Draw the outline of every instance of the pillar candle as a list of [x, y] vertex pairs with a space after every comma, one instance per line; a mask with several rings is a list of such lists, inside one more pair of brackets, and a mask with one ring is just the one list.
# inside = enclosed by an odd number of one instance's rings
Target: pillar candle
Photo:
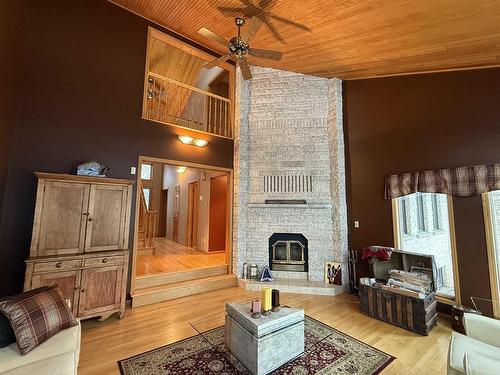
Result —
[[271, 288], [263, 288], [262, 291], [262, 309], [263, 311], [267, 311], [271, 310], [272, 306], [272, 293]]
[[261, 311], [261, 301], [257, 300], [253, 300], [255, 301], [252, 301], [251, 310], [252, 313], [260, 313]]
[[272, 289], [272, 306], [273, 308], [278, 307], [280, 306], [279, 297], [279, 290], [275, 289]]

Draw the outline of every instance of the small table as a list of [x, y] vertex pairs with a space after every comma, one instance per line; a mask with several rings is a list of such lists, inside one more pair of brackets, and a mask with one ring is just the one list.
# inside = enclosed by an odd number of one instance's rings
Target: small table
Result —
[[255, 375], [267, 374], [300, 355], [304, 352], [304, 311], [283, 306], [278, 312], [274, 312], [267, 316], [262, 316], [257, 319], [251, 319], [250, 304], [226, 303], [225, 338], [226, 347]]
[[[256, 362], [245, 363], [242, 357], [240, 358], [227, 348], [225, 336], [225, 323], [227, 314], [222, 307], [214, 312], [214, 313], [191, 320], [189, 323], [201, 337], [212, 346], [213, 350], [217, 350], [221, 354], [230, 362], [237, 367], [237, 371], [241, 374], [246, 374], [252, 371], [252, 363], [255, 369]], [[304, 339], [292, 339], [299, 344], [304, 343], [304, 353], [315, 350], [315, 346], [320, 343], [332, 333], [328, 330], [317, 332], [312, 335], [308, 335], [306, 330]], [[243, 309], [250, 311], [250, 305], [253, 298], [243, 298], [238, 300]], [[292, 361], [302, 353], [300, 353], [287, 360], [281, 357], [279, 362], [272, 366], [275, 369]], [[302, 310], [292, 309], [286, 306], [282, 306], [280, 312], [283, 313], [295, 311], [299, 311], [299, 316], [304, 314]], [[277, 313], [272, 313], [270, 317], [261, 317], [267, 319], [277, 318]], [[306, 327], [308, 323], [306, 318], [303, 323]], [[291, 343], [286, 341], [284, 345], [286, 346]], [[252, 339], [257, 339], [253, 334]], [[272, 350], [280, 349], [277, 347]], [[255, 320], [250, 318], [253, 322]]]

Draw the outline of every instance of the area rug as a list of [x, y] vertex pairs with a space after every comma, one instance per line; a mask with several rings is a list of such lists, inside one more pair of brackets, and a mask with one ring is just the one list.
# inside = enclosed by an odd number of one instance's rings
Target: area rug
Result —
[[[271, 373], [276, 375], [287, 374], [301, 374], [313, 375], [342, 374], [371, 375], [380, 373], [387, 365], [393, 361], [394, 357], [357, 340], [335, 329], [312, 318], [305, 316], [305, 353]], [[209, 340], [200, 335], [192, 337], [119, 361], [118, 364], [122, 375], [230, 375], [234, 374], [252, 375], [224, 345], [224, 327], [219, 327], [204, 334]]]

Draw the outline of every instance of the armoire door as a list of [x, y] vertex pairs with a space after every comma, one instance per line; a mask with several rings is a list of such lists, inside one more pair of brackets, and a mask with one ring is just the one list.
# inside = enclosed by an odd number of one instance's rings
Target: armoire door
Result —
[[42, 206], [39, 218], [35, 217], [34, 231], [37, 231], [32, 247], [35, 246], [37, 256], [52, 255], [74, 254], [83, 253], [85, 242], [85, 233], [87, 221], [87, 213], [90, 185], [82, 183], [72, 183], [53, 181], [45, 181]]
[[92, 185], [90, 189], [89, 204], [89, 211], [85, 245], [85, 252], [89, 252], [115, 250], [124, 249], [126, 241], [125, 237], [126, 229], [126, 223], [128, 188], [127, 186], [106, 185]]
[[121, 296], [123, 265], [118, 265], [114, 266], [110, 266], [97, 268], [85, 269], [82, 272], [79, 306], [78, 312], [79, 316], [86, 316], [120, 308]]
[[81, 270], [70, 270], [72, 271], [50, 272], [52, 273], [35, 274], [32, 276], [31, 289], [33, 289], [44, 286], [50, 286], [54, 284], [57, 284], [65, 299], [69, 299], [71, 302], [71, 310], [76, 317], [78, 310], [78, 304], [79, 290], [81, 274]]

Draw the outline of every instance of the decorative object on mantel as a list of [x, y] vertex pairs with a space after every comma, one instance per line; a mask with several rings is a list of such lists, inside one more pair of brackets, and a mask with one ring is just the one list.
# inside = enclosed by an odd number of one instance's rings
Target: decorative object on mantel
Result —
[[280, 310], [280, 309], [279, 290], [275, 289], [272, 289], [272, 312], [276, 312]]
[[290, 205], [294, 205], [303, 204], [303, 205], [307, 204], [307, 200], [303, 199], [266, 199], [265, 202], [265, 204], [269, 204]]
[[251, 263], [249, 267], [249, 279], [252, 280], [258, 280], [258, 267], [255, 263]]
[[261, 317], [261, 312], [262, 308], [261, 301], [259, 300], [253, 300], [251, 304], [251, 316], [253, 319], [257, 319]]
[[342, 285], [342, 277], [341, 266], [342, 266], [341, 262], [329, 261], [328, 262], [324, 262], [324, 273], [325, 277], [324, 279], [325, 283], [335, 285]]
[[270, 282], [274, 281], [274, 277], [273, 277], [271, 272], [269, 266], [265, 265], [261, 272], [260, 281], [263, 282]]
[[91, 160], [80, 164], [77, 167], [77, 175], [87, 176], [102, 177], [106, 177], [106, 174], [109, 170], [109, 168], [105, 166], [101, 163], [95, 160]]
[[449, 169], [434, 170], [390, 175], [385, 178], [385, 198], [390, 199], [419, 192], [428, 193], [439, 193], [462, 197], [469, 197], [495, 190], [500, 190], [500, 164], [488, 164], [462, 167]]
[[272, 305], [272, 292], [271, 288], [263, 288], [262, 291], [262, 313], [265, 317], [271, 313]]

